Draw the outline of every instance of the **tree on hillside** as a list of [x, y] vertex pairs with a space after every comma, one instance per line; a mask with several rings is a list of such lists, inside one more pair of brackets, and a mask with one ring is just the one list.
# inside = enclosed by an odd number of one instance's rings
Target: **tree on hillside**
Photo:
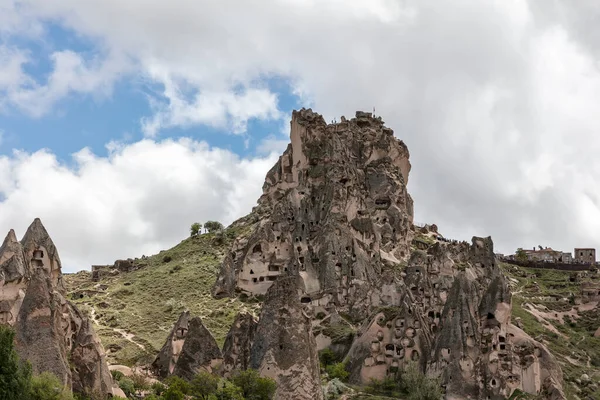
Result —
[[211, 233], [223, 230], [225, 228], [224, 227], [220, 222], [216, 221], [208, 221], [204, 224], [204, 228], [209, 232], [207, 233]]
[[407, 396], [406, 400], [439, 400], [442, 396], [442, 392], [440, 382], [436, 379], [429, 378], [419, 369], [418, 364], [414, 362], [411, 362], [401, 374], [401, 384]]
[[190, 236], [195, 237], [193, 236], [197, 236], [200, 233], [202, 228], [202, 224], [196, 222], [192, 224], [190, 228]]
[[245, 399], [252, 400], [270, 400], [276, 392], [276, 383], [273, 379], [266, 377], [261, 377], [257, 370], [249, 369], [238, 373], [232, 377], [232, 382], [242, 390], [243, 396]]
[[0, 400], [18, 400], [23, 399], [23, 394], [27, 395], [30, 391], [31, 379], [31, 367], [28, 363], [20, 361], [14, 347], [14, 331], [9, 327], [0, 325]]
[[209, 400], [217, 391], [219, 382], [219, 377], [205, 371], [201, 371], [194, 377], [191, 383], [191, 388], [193, 395], [195, 399], [205, 400]]
[[517, 261], [526, 262], [527, 260], [527, 255], [523, 249], [524, 248], [518, 248], [515, 253], [515, 256]]

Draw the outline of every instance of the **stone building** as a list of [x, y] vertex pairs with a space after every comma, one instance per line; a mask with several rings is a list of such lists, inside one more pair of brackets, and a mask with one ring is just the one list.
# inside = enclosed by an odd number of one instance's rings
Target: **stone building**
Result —
[[573, 263], [573, 257], [571, 253], [567, 252], [563, 252], [561, 255], [559, 260], [557, 261], [564, 263]]
[[576, 262], [590, 263], [594, 264], [596, 261], [596, 256], [595, 249], [593, 248], [575, 248], [574, 251], [574, 258]]
[[538, 249], [534, 248], [531, 250], [524, 250], [527, 257], [529, 261], [536, 261], [555, 262], [559, 260], [563, 253], [548, 247]]

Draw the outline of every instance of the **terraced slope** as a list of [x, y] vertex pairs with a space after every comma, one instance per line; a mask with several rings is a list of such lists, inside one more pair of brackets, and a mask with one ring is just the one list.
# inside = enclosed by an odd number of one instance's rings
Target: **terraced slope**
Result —
[[501, 264], [501, 268], [511, 280], [513, 319], [519, 318], [522, 329], [539, 341], [547, 345], [560, 362], [564, 375], [566, 395], [572, 399], [600, 399], [599, 385], [600, 381], [600, 337], [593, 336], [600, 327], [600, 307], [598, 306], [600, 298], [600, 274], [596, 271], [584, 271], [578, 272], [525, 268], [507, 264]]
[[134, 261], [137, 270], [105, 277], [98, 282], [92, 282], [91, 272], [85, 271], [74, 274], [65, 275], [69, 299], [95, 320], [97, 331], [106, 350], [111, 363], [131, 366], [148, 364], [153, 360], [163, 344], [173, 324], [184, 309], [190, 310], [193, 315], [199, 316], [221, 346], [234, 317], [241, 309], [255, 313], [259, 305], [255, 303], [244, 303], [237, 299], [214, 299], [210, 292], [224, 254], [233, 239], [238, 236], [248, 234], [252, 225], [241, 220], [219, 234], [205, 234], [184, 240], [173, 248], [152, 256]]

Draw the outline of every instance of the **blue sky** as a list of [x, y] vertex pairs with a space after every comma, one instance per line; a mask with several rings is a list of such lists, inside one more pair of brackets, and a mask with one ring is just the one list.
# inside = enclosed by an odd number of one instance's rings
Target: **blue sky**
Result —
[[35, 217], [41, 217], [61, 252], [66, 271], [167, 249], [185, 237], [191, 222], [215, 219], [227, 224], [249, 212], [260, 196], [264, 177], [287, 144], [291, 109], [309, 106], [329, 119], [376, 107], [378, 113], [410, 149], [412, 167], [408, 188], [415, 201], [415, 221], [436, 223], [445, 236], [469, 240], [473, 235], [492, 236], [500, 253], [542, 245], [564, 250], [600, 246], [600, 162], [596, 154], [600, 153], [600, 41], [600, 2], [466, 0], [458, 4], [427, 0], [320, 0], [261, 0], [263, 7], [247, 1], [145, 0], [111, 1], [99, 0], [0, 0], [0, 233], [14, 227], [20, 236]]
[[[84, 94], [73, 94], [62, 99], [53, 106], [52, 112], [34, 118], [13, 107], [0, 115], [0, 129], [3, 133], [3, 143], [0, 147], [0, 154], [9, 154], [15, 149], [33, 152], [43, 148], [51, 149], [60, 160], [69, 163], [71, 154], [86, 147], [99, 156], [107, 156], [106, 145], [112, 141], [131, 143], [144, 139], [140, 121], [153, 113], [147, 97], [156, 91], [157, 85], [142, 79], [130, 77], [116, 81], [109, 96]], [[166, 128], [160, 132], [159, 139], [189, 137], [207, 141], [210, 145], [229, 150], [241, 156], [253, 155], [260, 151], [259, 147], [265, 138], [274, 137], [284, 140], [288, 134], [281, 129], [288, 126], [282, 119], [250, 120], [245, 133], [233, 134], [226, 128], [216, 128], [203, 125]], [[51, 54], [57, 51], [68, 50], [94, 58], [98, 44], [54, 23], [45, 23], [44, 28], [46, 33], [42, 39], [11, 39], [6, 42], [23, 49], [33, 56], [33, 60], [23, 66], [23, 70], [39, 84], [45, 84], [53, 69]], [[289, 115], [293, 109], [303, 106], [300, 99], [292, 94], [289, 86], [284, 79], [268, 79], [262, 83], [277, 94], [278, 109]]]

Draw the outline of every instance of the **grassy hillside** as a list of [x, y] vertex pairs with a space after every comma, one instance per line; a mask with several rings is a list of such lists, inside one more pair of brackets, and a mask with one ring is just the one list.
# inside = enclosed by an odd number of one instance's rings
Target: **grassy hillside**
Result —
[[[199, 316], [221, 345], [236, 314], [243, 310], [258, 314], [259, 303], [242, 303], [239, 299], [215, 299], [209, 294], [222, 260], [235, 237], [247, 236], [254, 227], [248, 223], [239, 223], [219, 234], [205, 234], [184, 240], [173, 248], [150, 257], [134, 260], [138, 270], [128, 273], [121, 273], [103, 278], [100, 282], [92, 282], [90, 273], [86, 271], [65, 276], [71, 300], [97, 322], [96, 328], [106, 350], [111, 363], [128, 365], [147, 364], [153, 360], [182, 310], [187, 309]], [[513, 294], [512, 320], [533, 337], [547, 346], [557, 358], [564, 372], [565, 390], [570, 399], [600, 399], [600, 339], [593, 335], [600, 326], [600, 309], [595, 302], [582, 302], [582, 283], [600, 283], [600, 275], [596, 272], [574, 272], [524, 268], [502, 263], [501, 268], [510, 281]]]
[[227, 332], [237, 313], [243, 310], [257, 313], [258, 304], [245, 304], [236, 299], [214, 299], [210, 294], [211, 287], [215, 281], [221, 260], [235, 237], [248, 234], [252, 230], [252, 225], [238, 226], [217, 234], [205, 234], [184, 240], [173, 248], [144, 259], [136, 259], [135, 264], [141, 269], [104, 278], [99, 282], [92, 282], [91, 273], [84, 271], [74, 274], [66, 274], [65, 278], [69, 293], [68, 298], [97, 322], [96, 328], [112, 364], [132, 365], [150, 363], [159, 351], [178, 316], [186, 308], [194, 315], [200, 316], [219, 344], [223, 343]]
[[600, 275], [595, 272], [574, 272], [524, 268], [506, 264], [501, 264], [502, 269], [511, 281], [513, 295], [512, 317], [514, 322], [519, 318], [521, 327], [534, 338], [546, 345], [559, 361], [564, 374], [566, 395], [571, 399], [600, 399], [599, 385], [600, 381], [600, 338], [594, 337], [594, 333], [600, 326], [600, 310], [595, 302], [581, 303], [581, 287], [583, 283], [600, 282]]

